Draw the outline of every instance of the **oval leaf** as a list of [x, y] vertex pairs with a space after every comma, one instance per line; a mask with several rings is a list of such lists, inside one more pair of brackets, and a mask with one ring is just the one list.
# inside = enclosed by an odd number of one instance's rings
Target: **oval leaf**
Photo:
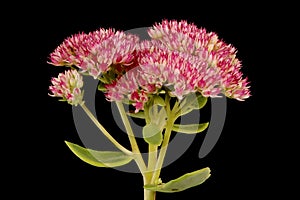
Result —
[[170, 193], [179, 192], [195, 186], [197, 186], [201, 184], [207, 179], [210, 177], [210, 169], [207, 167], [190, 173], [188, 173], [176, 179], [169, 181], [169, 182], [156, 185], [145, 185], [144, 188], [150, 190], [159, 192]]
[[198, 133], [203, 131], [208, 127], [209, 123], [207, 122], [208, 123], [194, 124], [183, 125], [181, 124], [174, 124], [172, 130], [178, 132], [189, 134], [191, 134]]
[[200, 94], [199, 95], [198, 93], [197, 98], [196, 104], [193, 104], [193, 108], [196, 109], [200, 109], [204, 107], [206, 105], [207, 101], [207, 97], [205, 97]]
[[124, 165], [130, 162], [133, 158], [133, 157], [127, 155], [122, 152], [110, 151], [98, 151], [90, 149], [85, 148], [73, 143], [65, 141], [65, 142], [72, 152], [79, 158], [83, 161], [91, 165], [98, 167], [115, 167]]
[[143, 127], [143, 137], [146, 142], [150, 144], [158, 146], [162, 143], [163, 137], [162, 138], [162, 133], [159, 126], [151, 123]]
[[180, 109], [179, 113], [181, 117], [182, 116], [189, 113], [194, 110], [198, 110], [202, 108], [206, 105], [207, 101], [207, 97], [204, 97], [200, 94], [193, 94], [195, 93], [188, 95], [184, 98], [180, 104]]

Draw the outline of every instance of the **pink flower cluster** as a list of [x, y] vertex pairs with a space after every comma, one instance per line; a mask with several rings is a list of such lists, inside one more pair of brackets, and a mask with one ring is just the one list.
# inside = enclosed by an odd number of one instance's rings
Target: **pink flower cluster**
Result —
[[104, 72], [108, 71], [111, 67], [120, 68], [117, 70], [123, 70], [122, 67], [125, 68], [133, 64], [135, 48], [139, 42], [139, 38], [137, 36], [129, 34], [125, 34], [124, 32], [117, 32], [113, 35], [100, 43], [95, 45], [92, 47], [88, 56], [83, 58], [83, 61], [79, 67], [83, 72], [87, 72], [96, 79]]
[[[149, 41], [140, 41], [137, 36], [118, 31], [111, 29], [101, 29], [87, 34], [83, 33], [74, 35], [66, 39], [54, 52], [50, 54], [50, 64], [58, 66], [76, 66], [80, 73], [87, 74], [99, 80], [104, 85], [106, 98], [110, 101], [116, 101], [129, 100], [135, 107], [137, 112], [143, 109], [144, 105], [148, 100], [151, 95], [158, 94], [163, 90], [168, 91], [170, 95], [182, 99], [186, 94], [198, 92], [207, 97], [215, 97], [221, 94], [239, 100], [244, 100], [250, 96], [249, 83], [240, 70], [242, 66], [240, 61], [236, 57], [237, 52], [235, 48], [219, 39], [217, 35], [213, 32], [208, 32], [203, 28], [199, 28], [195, 25], [186, 21], [164, 20], [160, 23], [157, 23], [148, 29], [148, 33], [152, 39]], [[51, 90], [55, 96], [62, 94], [63, 88], [59, 88], [55, 78], [54, 85]], [[72, 70], [72, 74], [76, 73]], [[69, 99], [64, 95], [65, 99]]]
[[211, 66], [218, 69], [218, 73], [221, 75], [220, 86], [224, 94], [228, 97], [239, 100], [243, 100], [249, 97], [250, 93], [247, 78], [243, 79], [243, 75], [240, 70], [242, 66], [240, 61], [236, 57], [237, 52], [235, 48], [219, 39], [216, 33], [212, 32], [208, 32], [203, 28], [199, 28], [193, 24], [183, 20], [179, 22], [175, 20], [167, 21], [169, 20], [163, 20], [162, 22], [154, 25], [148, 32], [151, 37], [152, 38], [161, 42], [166, 45], [169, 49], [187, 53], [201, 58], [202, 60], [209, 59]]
[[134, 54], [135, 47], [138, 43], [140, 39], [136, 36], [131, 34], [126, 34], [121, 31], [116, 31], [112, 29], [105, 29], [101, 28], [101, 29], [87, 34], [83, 33], [76, 34], [64, 40], [63, 43], [56, 48], [53, 53], [50, 54], [50, 64], [57, 66], [75, 66], [79, 68], [82, 72], [86, 72], [90, 75], [97, 79], [102, 73], [107, 71], [111, 65], [117, 65], [118, 67], [127, 66], [132, 64], [134, 58], [133, 54]]
[[60, 73], [57, 78], [52, 78], [51, 83], [53, 84], [52, 85], [48, 87], [52, 94], [49, 94], [50, 96], [55, 97], [60, 97], [62, 101], [66, 101], [70, 104], [76, 106], [79, 104], [83, 103], [83, 92], [81, 89], [83, 86], [83, 82], [81, 73], [80, 75], [77, 70], [67, 70], [63, 73]]
[[79, 67], [81, 64], [84, 58], [88, 57], [92, 48], [96, 45], [100, 43], [104, 40], [114, 35], [114, 30], [112, 29], [105, 29], [101, 28], [101, 29], [91, 32], [87, 34], [85, 33], [81, 33], [75, 34], [65, 39], [50, 55], [50, 60], [49, 64], [51, 64], [57, 66], [71, 66], [73, 65]]
[[139, 48], [137, 48], [137, 54], [136, 58], [139, 65], [135, 68], [129, 71], [110, 85], [106, 85], [106, 97], [112, 101], [120, 101], [125, 98], [131, 100], [136, 108], [136, 112], [138, 112], [148, 100], [148, 95], [158, 94], [162, 90], [168, 90], [172, 96], [176, 96], [178, 99], [182, 99], [186, 95], [190, 93], [201, 92], [203, 96], [207, 96], [216, 97], [221, 91], [219, 85], [221, 77], [216, 68], [210, 67], [210, 62], [204, 59], [186, 53], [169, 50], [166, 46], [155, 41], [145, 41], [140, 43]]

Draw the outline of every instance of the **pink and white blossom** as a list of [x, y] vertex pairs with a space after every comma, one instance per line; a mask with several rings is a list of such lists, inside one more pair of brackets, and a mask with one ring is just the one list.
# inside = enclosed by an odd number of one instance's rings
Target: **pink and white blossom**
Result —
[[134, 54], [137, 44], [138, 46], [139, 39], [137, 36], [130, 34], [126, 34], [122, 32], [117, 31], [115, 34], [99, 43], [94, 45], [87, 56], [83, 58], [83, 61], [79, 67], [83, 72], [87, 72], [96, 79], [100, 76], [100, 74], [107, 71], [111, 68], [120, 68], [120, 70], [125, 69], [129, 66], [133, 64], [134, 58]]
[[203, 96], [210, 97], [215, 97], [221, 92], [219, 87], [221, 78], [216, 68], [212, 68], [207, 61], [200, 58], [183, 52], [173, 51], [169, 50], [166, 46], [155, 41], [144, 41], [138, 46], [137, 55], [138, 67], [135, 68], [129, 71], [112, 84], [106, 86], [106, 97], [111, 101], [119, 101], [124, 99], [128, 99], [133, 102], [136, 108], [136, 112], [138, 112], [148, 100], [149, 95], [157, 94], [162, 90], [169, 90], [171, 95], [181, 99], [186, 95], [190, 93], [200, 92]]
[[80, 75], [77, 70], [67, 70], [63, 73], [59, 73], [58, 77], [53, 77], [51, 80], [52, 85], [50, 86], [49, 87], [50, 92], [49, 96], [62, 98], [61, 99], [61, 100], [66, 101], [70, 104], [76, 106], [79, 104], [83, 103], [83, 92], [81, 88], [83, 87], [83, 82], [81, 73]]
[[91, 50], [95, 45], [100, 43], [113, 35], [114, 35], [115, 31], [112, 29], [105, 29], [101, 28], [97, 30], [87, 34], [85, 33], [81, 33], [75, 34], [65, 39], [50, 55], [50, 61], [49, 63], [56, 66], [80, 66], [84, 58], [88, 56], [89, 55]]
[[217, 34], [213, 32], [207, 32], [207, 30], [203, 28], [199, 28], [195, 25], [184, 20], [179, 21], [173, 20], [164, 20], [160, 23], [157, 23], [148, 30], [150, 37], [165, 44], [170, 50], [174, 50], [191, 54], [207, 61], [212, 67], [217, 68], [221, 76], [221, 84], [222, 92], [228, 97], [240, 100], [244, 100], [250, 96], [249, 83], [245, 77], [244, 79], [241, 70], [241, 63], [236, 56], [237, 50], [231, 45], [226, 43], [218, 38]]
[[73, 35], [64, 40], [62, 44], [57, 47], [50, 55], [50, 64], [57, 66], [75, 66], [79, 68], [81, 72], [85, 72], [94, 77], [95, 79], [99, 77], [102, 72], [105, 72], [111, 68], [109, 67], [118, 68], [126, 68], [132, 64], [133, 64], [135, 48], [139, 41], [139, 39], [137, 36], [130, 34], [126, 34], [122, 31], [116, 31], [113, 29], [105, 29], [101, 28], [101, 29], [88, 33], [81, 33]]
[[74, 35], [73, 35], [64, 40], [64, 42], [55, 49], [50, 55], [50, 60], [49, 64], [51, 64], [57, 66], [70, 66], [74, 65], [77, 66], [81, 61], [81, 56], [85, 54], [88, 52], [87, 45], [86, 46], [87, 35], [84, 33], [79, 33]]
[[231, 45], [218, 38], [217, 34], [206, 30], [186, 21], [164, 20], [160, 23], [156, 23], [147, 30], [152, 40], [140, 41], [138, 36], [111, 29], [101, 29], [88, 33], [78, 33], [68, 38], [50, 54], [50, 64], [57, 66], [75, 66], [76, 70], [69, 70], [52, 79], [52, 84], [49, 88], [51, 92], [50, 96], [60, 97], [73, 105], [82, 104], [82, 77], [79, 73], [90, 75], [95, 79], [99, 79], [104, 89], [105, 95], [108, 101], [129, 101], [136, 108], [135, 113], [142, 109], [151, 96], [158, 94], [163, 90], [167, 91], [172, 96], [180, 100], [190, 93], [200, 93], [205, 97], [217, 97], [223, 94], [228, 97], [242, 101], [251, 96], [248, 78], [243, 77], [241, 61], [237, 57], [237, 50]]

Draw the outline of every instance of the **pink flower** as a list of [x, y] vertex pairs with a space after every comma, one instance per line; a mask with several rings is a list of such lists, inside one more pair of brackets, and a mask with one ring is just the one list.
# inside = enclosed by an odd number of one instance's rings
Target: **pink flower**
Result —
[[82, 63], [79, 67], [83, 72], [87, 72], [96, 79], [102, 74], [112, 69], [117, 71], [115, 73], [122, 73], [122, 70], [126, 71], [126, 67], [127, 68], [134, 63], [134, 55], [135, 49], [140, 39], [136, 36], [131, 34], [126, 34], [123, 32], [117, 31], [110, 37], [104, 40], [100, 43], [94, 45], [91, 49], [88, 55], [84, 58]]
[[50, 86], [51, 96], [61, 97], [72, 105], [76, 105], [82, 102], [82, 78], [79, 72], [100, 80], [99, 88], [105, 92], [108, 101], [128, 101], [136, 108], [136, 112], [142, 109], [151, 96], [159, 94], [164, 91], [180, 100], [190, 93], [200, 93], [206, 97], [216, 97], [222, 94], [228, 97], [242, 101], [250, 96], [249, 83], [247, 77], [243, 78], [241, 61], [236, 58], [237, 50], [231, 45], [226, 43], [218, 38], [217, 34], [206, 30], [186, 21], [164, 20], [160, 23], [154, 24], [147, 32], [153, 40], [139, 42], [139, 38], [134, 35], [111, 29], [100, 29], [93, 32], [76, 34], [66, 39], [50, 56], [50, 64], [58, 66], [75, 66], [78, 71], [71, 70], [52, 79], [52, 86]]
[[62, 101], [67, 101], [69, 104], [77, 106], [79, 104], [83, 103], [83, 92], [81, 89], [83, 86], [83, 82], [82, 77], [78, 72], [77, 70], [68, 70], [63, 73], [60, 73], [57, 78], [52, 77], [51, 81], [52, 85], [48, 87], [52, 94], [49, 94], [49, 96], [56, 97], [60, 97]]
[[169, 90], [171, 95], [181, 99], [186, 95], [190, 93], [200, 92], [204, 96], [209, 96], [213, 97], [217, 96], [220, 92], [219, 86], [221, 77], [216, 68], [211, 68], [207, 60], [203, 60], [199, 57], [194, 56], [187, 53], [169, 50], [166, 46], [155, 41], [143, 41], [140, 45], [137, 51], [137, 55], [138, 67], [135, 68], [129, 71], [112, 84], [106, 86], [106, 96], [109, 101], [120, 101], [124, 99], [131, 101], [136, 108], [136, 112], [142, 109], [144, 104], [148, 101], [148, 97], [154, 94], [158, 94], [162, 90]]
[[78, 67], [81, 71], [86, 73], [92, 76], [96, 79], [104, 72], [108, 71], [112, 68], [118, 72], [124, 70], [133, 64], [135, 47], [138, 43], [139, 39], [137, 36], [130, 34], [126, 34], [121, 31], [116, 31], [112, 29], [104, 29], [100, 29], [89, 33], [81, 33], [73, 35], [64, 40], [62, 44], [57, 47], [54, 52], [50, 54], [50, 64], [57, 66], [74, 66]]
[[65, 39], [50, 55], [50, 61], [49, 63], [56, 66], [70, 66], [74, 65], [78, 67], [82, 63], [83, 59], [89, 55], [91, 50], [93, 46], [100, 43], [104, 40], [114, 35], [114, 30], [112, 29], [106, 29], [100, 28], [100, 29], [93, 32], [91, 32], [87, 34], [85, 33], [81, 33], [75, 34]]
[[241, 70], [241, 62], [236, 57], [237, 52], [235, 48], [219, 39], [217, 35], [213, 32], [208, 32], [203, 28], [199, 28], [193, 24], [183, 20], [182, 21], [170, 20], [164, 20], [160, 23], [157, 23], [148, 30], [150, 37], [165, 44], [169, 49], [187, 53], [199, 57], [203, 60], [207, 60], [208, 64], [221, 74], [221, 84], [222, 92], [228, 97], [240, 100], [244, 100], [250, 96], [249, 83], [246, 78], [241, 77], [243, 76]]

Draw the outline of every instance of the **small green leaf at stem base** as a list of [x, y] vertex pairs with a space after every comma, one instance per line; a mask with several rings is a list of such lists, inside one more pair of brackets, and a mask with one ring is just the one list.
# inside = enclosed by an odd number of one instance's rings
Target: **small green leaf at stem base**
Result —
[[66, 141], [65, 142], [72, 152], [79, 158], [83, 161], [91, 165], [98, 167], [115, 167], [124, 165], [128, 163], [134, 158], [121, 152], [113, 151], [99, 151], [86, 148], [80, 146], [76, 144]]
[[169, 182], [156, 185], [150, 184], [144, 186], [144, 188], [153, 191], [168, 193], [170, 193], [179, 192], [195, 186], [197, 186], [201, 184], [210, 177], [210, 168], [207, 167], [190, 173], [185, 174], [182, 176], [176, 179], [169, 181]]

